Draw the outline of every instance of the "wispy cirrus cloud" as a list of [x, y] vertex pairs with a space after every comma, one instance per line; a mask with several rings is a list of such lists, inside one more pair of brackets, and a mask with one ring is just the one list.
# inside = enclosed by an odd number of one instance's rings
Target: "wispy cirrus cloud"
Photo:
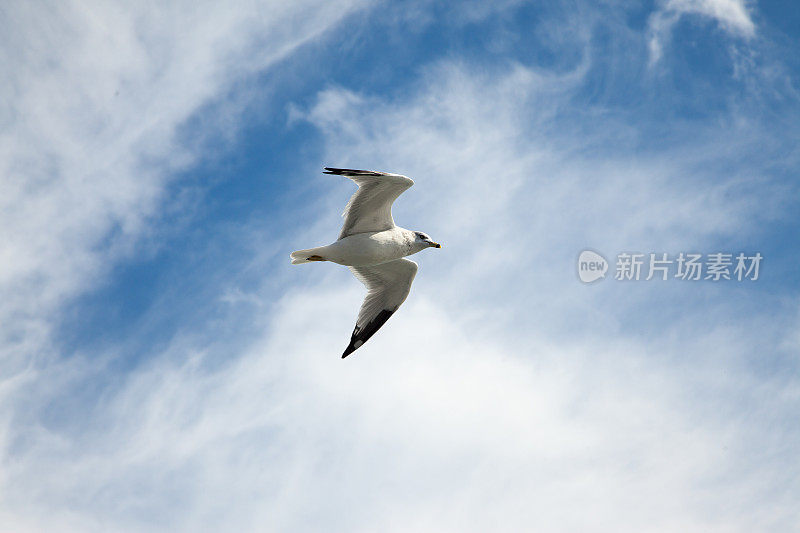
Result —
[[2, 47], [7, 75], [0, 86], [4, 127], [1, 142], [0, 173], [4, 190], [0, 215], [3, 237], [0, 247], [0, 316], [4, 374], [11, 375], [29, 366], [48, 335], [50, 317], [62, 302], [88, 288], [109, 272], [109, 265], [132, 252], [158, 216], [168, 184], [197, 157], [196, 146], [189, 143], [180, 130], [191, 115], [225, 94], [233, 80], [246, 80], [318, 35], [359, 5], [355, 2], [320, 5], [304, 3], [226, 7], [192, 3], [126, 8], [107, 3], [86, 5], [67, 1], [51, 8], [22, 4], [4, 14], [2, 21]]
[[0, 163], [4, 194], [3, 198], [0, 282], [4, 296], [0, 314], [5, 339], [29, 337], [24, 332], [66, 296], [78, 292], [107, 271], [108, 261], [142, 235], [163, 199], [166, 184], [198, 156], [179, 130], [190, 116], [225, 93], [234, 81], [264, 69], [323, 32], [357, 6], [357, 2], [318, 5], [311, 2], [303, 3], [225, 7], [193, 3], [124, 8], [105, 2], [87, 6], [69, 1], [49, 9], [21, 3], [2, 18], [2, 47], [7, 74], [2, 85], [4, 130]]
[[682, 17], [696, 15], [712, 20], [718, 24], [721, 29], [730, 34], [748, 39], [754, 37], [756, 33], [756, 27], [750, 14], [746, 0], [666, 0], [659, 3], [660, 7], [649, 17], [649, 48], [651, 64], [658, 62], [662, 55], [664, 46], [669, 42], [671, 32], [673, 27]]

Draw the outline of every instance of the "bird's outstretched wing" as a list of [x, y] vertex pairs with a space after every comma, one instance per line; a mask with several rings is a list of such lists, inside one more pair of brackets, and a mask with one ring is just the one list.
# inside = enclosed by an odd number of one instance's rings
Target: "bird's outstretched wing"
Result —
[[405, 176], [382, 172], [364, 170], [344, 169], [325, 167], [325, 173], [346, 176], [355, 182], [359, 187], [346, 206], [343, 215], [345, 219], [339, 238], [340, 239], [352, 234], [386, 230], [395, 227], [391, 212], [392, 203], [402, 193], [414, 184], [413, 180]]
[[362, 345], [379, 329], [407, 298], [412, 283], [417, 271], [417, 264], [407, 259], [403, 258], [374, 266], [366, 267], [349, 267], [353, 274], [367, 287], [368, 292], [360, 310], [350, 343], [344, 352], [342, 358], [346, 357]]

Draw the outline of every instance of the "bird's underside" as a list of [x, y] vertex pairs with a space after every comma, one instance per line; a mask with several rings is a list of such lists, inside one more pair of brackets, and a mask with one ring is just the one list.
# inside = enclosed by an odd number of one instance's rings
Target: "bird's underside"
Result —
[[[394, 257], [410, 254], [429, 246], [440, 247], [424, 234], [395, 227], [391, 212], [391, 205], [397, 197], [414, 184], [413, 180], [402, 175], [373, 171], [325, 167], [325, 173], [345, 176], [354, 181], [359, 187], [348, 203], [343, 213], [344, 223], [337, 242], [332, 245], [293, 252], [292, 263], [300, 263], [331, 260], [346, 265], [364, 265], [354, 259], [350, 263], [348, 254], [369, 256], [371, 247], [382, 245], [378, 236], [385, 234], [390, 236], [403, 232], [424, 237], [427, 244], [415, 243], [416, 247]], [[367, 287], [367, 294], [360, 310], [349, 344], [342, 354], [343, 359], [360, 347], [379, 330], [406, 299], [417, 270], [417, 264], [402, 256], [401, 258], [364, 266], [348, 266], [358, 280]]]

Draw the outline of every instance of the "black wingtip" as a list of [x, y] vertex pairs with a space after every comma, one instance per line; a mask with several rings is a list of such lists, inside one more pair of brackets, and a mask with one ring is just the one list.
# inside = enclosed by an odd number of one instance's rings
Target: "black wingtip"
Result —
[[353, 338], [348, 346], [345, 350], [342, 355], [342, 359], [346, 358], [349, 355], [354, 352], [357, 348], [357, 347], [359, 347], [364, 343], [359, 343], [359, 346], [354, 346], [356, 340], [357, 339]]
[[394, 312], [393, 310], [384, 309], [363, 328], [356, 327], [353, 332], [350, 343], [343, 353], [342, 358], [346, 357], [359, 348], [383, 325]]
[[330, 167], [324, 167], [324, 171], [323, 174], [329, 174], [349, 176], [361, 176], [365, 175], [370, 176], [380, 176], [385, 174], [380, 172], [375, 171], [355, 169], [340, 168]]

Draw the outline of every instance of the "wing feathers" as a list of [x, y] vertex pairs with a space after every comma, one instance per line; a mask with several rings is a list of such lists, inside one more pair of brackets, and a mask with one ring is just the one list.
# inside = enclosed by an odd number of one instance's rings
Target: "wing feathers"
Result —
[[343, 213], [345, 220], [338, 239], [341, 239], [352, 234], [386, 230], [395, 227], [391, 212], [392, 204], [397, 197], [414, 184], [413, 180], [401, 175], [374, 171], [325, 167], [325, 174], [332, 174], [345, 176], [354, 181], [360, 187], [349, 201]]
[[417, 271], [417, 264], [407, 259], [399, 259], [386, 263], [369, 267], [349, 267], [356, 277], [367, 287], [368, 291], [359, 313], [357, 321], [348, 346], [341, 357], [346, 357], [366, 342], [388, 319], [407, 298], [412, 283]]

